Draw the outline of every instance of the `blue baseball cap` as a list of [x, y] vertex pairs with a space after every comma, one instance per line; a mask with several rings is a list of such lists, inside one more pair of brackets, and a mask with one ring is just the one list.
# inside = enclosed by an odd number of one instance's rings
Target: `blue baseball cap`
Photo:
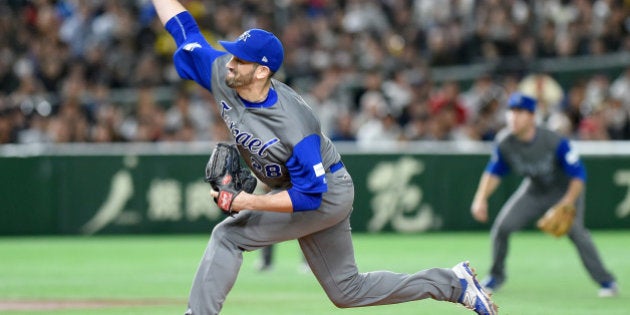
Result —
[[278, 38], [273, 33], [260, 29], [250, 29], [241, 34], [238, 39], [232, 42], [226, 41], [218, 41], [229, 53], [245, 61], [257, 63], [268, 67], [272, 72], [276, 72], [282, 64], [284, 56], [284, 52], [282, 44]]
[[531, 97], [518, 92], [514, 92], [509, 98], [507, 103], [509, 109], [523, 109], [533, 113], [535, 112], [536, 106], [537, 101]]

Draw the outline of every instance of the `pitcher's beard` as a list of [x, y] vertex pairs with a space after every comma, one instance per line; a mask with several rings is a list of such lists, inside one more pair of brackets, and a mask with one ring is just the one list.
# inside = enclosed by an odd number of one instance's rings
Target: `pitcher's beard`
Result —
[[246, 76], [240, 76], [236, 75], [232, 76], [226, 76], [225, 81], [226, 85], [231, 88], [237, 88], [250, 84], [253, 80], [253, 72]]
[[225, 80], [226, 85], [231, 88], [235, 88], [239, 86], [239, 85], [235, 79], [234, 77], [230, 78], [226, 77]]

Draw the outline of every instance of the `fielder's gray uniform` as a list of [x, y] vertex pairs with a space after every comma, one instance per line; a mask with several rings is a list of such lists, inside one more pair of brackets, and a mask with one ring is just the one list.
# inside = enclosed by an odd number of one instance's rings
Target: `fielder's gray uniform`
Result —
[[294, 212], [289, 214], [257, 211], [242, 211], [234, 217], [228, 217], [214, 228], [191, 289], [188, 314], [200, 315], [218, 314], [227, 295], [235, 281], [242, 262], [242, 253], [287, 240], [297, 239], [312, 271], [332, 302], [339, 307], [353, 307], [396, 303], [427, 298], [456, 302], [462, 292], [461, 282], [451, 269], [436, 268], [412, 274], [400, 274], [386, 271], [359, 273], [355, 264], [349, 217], [352, 211], [354, 188], [351, 177], [341, 162], [339, 154], [329, 139], [322, 134], [318, 120], [302, 98], [286, 85], [276, 80], [272, 80], [272, 88], [266, 101], [254, 104], [244, 101], [225, 82], [226, 64], [231, 56], [213, 49], [201, 35], [192, 18], [186, 11], [167, 21], [166, 28], [176, 41], [178, 48], [174, 56], [177, 71], [183, 78], [194, 80], [212, 92], [219, 107], [223, 119], [232, 133], [243, 158], [258, 178], [274, 190], [288, 190], [298, 188], [307, 193], [321, 194], [321, 203], [314, 209], [297, 209], [294, 201]]
[[[517, 190], [509, 199], [502, 208], [493, 224], [491, 231], [491, 236], [493, 244], [493, 264], [491, 268], [491, 275], [499, 284], [505, 281], [505, 261], [508, 250], [509, 235], [513, 232], [519, 230], [530, 224], [543, 215], [547, 209], [559, 202], [568, 189], [569, 182], [573, 178], [579, 178], [586, 181], [585, 169], [576, 151], [572, 149], [569, 141], [550, 130], [538, 127], [533, 141], [526, 143], [519, 140], [507, 130], [500, 132], [497, 136], [495, 151], [485, 171], [501, 177], [511, 171], [525, 178]], [[585, 227], [583, 222], [585, 209], [584, 196], [582, 191], [576, 203], [576, 217], [568, 236], [575, 246], [583, 263], [593, 280], [599, 283], [613, 281], [613, 277], [604, 267], [589, 232]]]

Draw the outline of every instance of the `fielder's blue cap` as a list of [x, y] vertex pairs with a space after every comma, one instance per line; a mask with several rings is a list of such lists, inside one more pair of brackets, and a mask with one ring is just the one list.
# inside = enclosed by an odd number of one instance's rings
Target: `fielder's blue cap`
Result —
[[282, 64], [284, 56], [284, 52], [283, 47], [280, 41], [273, 33], [260, 29], [250, 29], [241, 34], [236, 41], [231, 42], [227, 41], [219, 41], [220, 44], [230, 53], [240, 59], [269, 67], [272, 72], [276, 72]]
[[531, 97], [518, 92], [514, 92], [509, 98], [507, 103], [509, 109], [523, 109], [533, 113], [535, 112], [536, 106], [537, 101]]

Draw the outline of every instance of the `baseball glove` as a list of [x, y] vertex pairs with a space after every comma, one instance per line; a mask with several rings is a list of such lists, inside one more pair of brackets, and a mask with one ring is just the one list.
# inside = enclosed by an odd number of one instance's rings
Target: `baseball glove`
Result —
[[567, 204], [555, 206], [546, 211], [543, 217], [537, 221], [537, 227], [544, 232], [556, 237], [560, 237], [566, 234], [571, 228], [575, 215], [576, 210], [574, 205]]
[[235, 146], [225, 143], [218, 143], [213, 150], [205, 169], [205, 181], [211, 185], [212, 189], [219, 193], [218, 197], [214, 199], [221, 210], [230, 216], [235, 212], [231, 210], [232, 201], [242, 190], [251, 193], [255, 190], [258, 181], [246, 167], [241, 166], [239, 153]]

